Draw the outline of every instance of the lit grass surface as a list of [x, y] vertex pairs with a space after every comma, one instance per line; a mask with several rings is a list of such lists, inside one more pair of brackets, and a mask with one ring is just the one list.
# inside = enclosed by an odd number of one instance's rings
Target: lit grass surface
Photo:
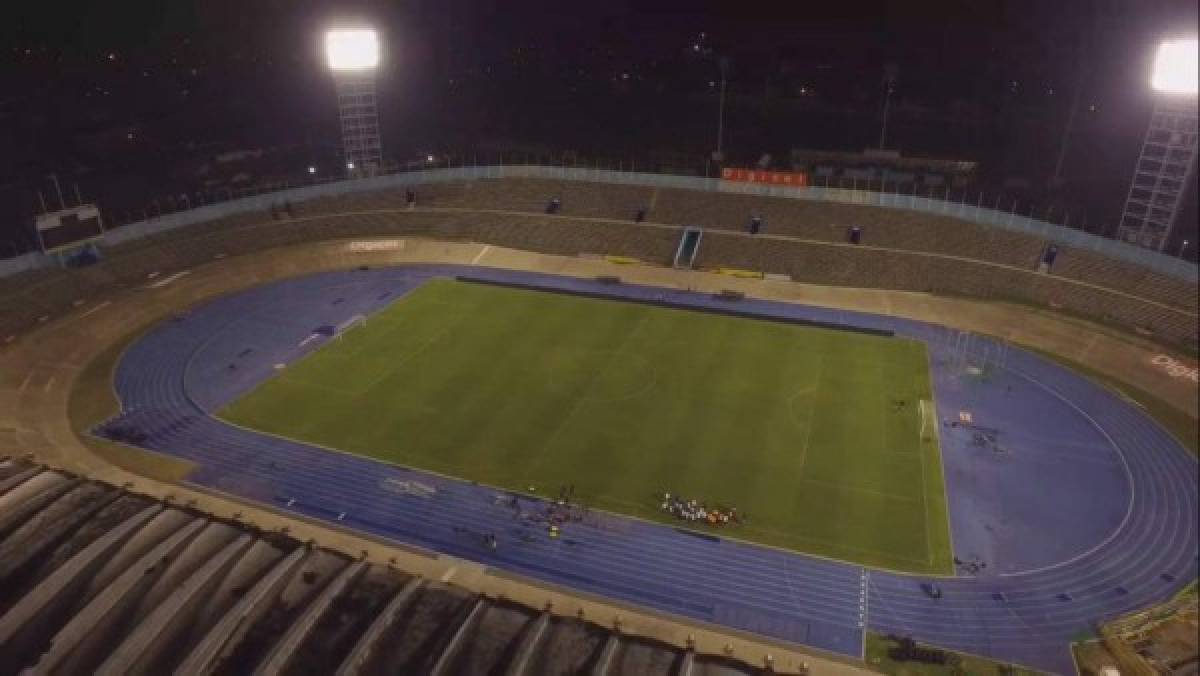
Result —
[[[562, 486], [574, 484], [577, 498], [596, 508], [675, 523], [658, 510], [662, 491], [739, 507], [747, 523], [718, 531], [724, 535], [870, 565], [917, 572], [950, 573], [951, 554], [940, 456], [935, 437], [922, 439], [919, 400], [932, 400], [926, 351], [918, 342], [551, 293], [438, 280], [422, 286], [367, 322], [271, 379], [221, 413], [228, 421], [279, 435], [501, 487], [555, 495]], [[927, 434], [936, 434], [936, 417], [930, 413]]]

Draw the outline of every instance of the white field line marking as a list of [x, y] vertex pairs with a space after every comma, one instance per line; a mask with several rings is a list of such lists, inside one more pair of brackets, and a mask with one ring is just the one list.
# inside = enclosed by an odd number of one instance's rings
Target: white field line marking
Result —
[[160, 288], [166, 286], [179, 279], [191, 273], [188, 269], [156, 281], [150, 284], [148, 284], [146, 288]]
[[644, 313], [639, 317], [637, 325], [624, 336], [619, 347], [612, 351], [608, 361], [602, 369], [598, 370], [588, 383], [585, 390], [578, 395], [567, 414], [561, 418], [551, 434], [550, 433], [529, 466], [528, 476], [535, 476], [543, 461], [547, 452], [566, 428], [577, 413], [587, 404], [592, 403], [592, 399], [587, 396], [599, 377], [607, 368], [609, 364], [615, 364], [630, 344], [633, 336], [640, 332], [647, 322], [651, 313]]
[[33, 373], [31, 372], [26, 375], [26, 376], [19, 387], [18, 392], [22, 394], [31, 381], [33, 377]]
[[829, 482], [813, 479], [808, 479], [800, 477], [798, 481], [825, 487], [842, 491], [847, 491], [866, 494], [889, 500], [894, 500], [904, 502], [917, 502], [915, 498], [868, 489], [839, 483]]
[[472, 259], [471, 264], [474, 265], [478, 264], [480, 260], [484, 257], [484, 255], [490, 251], [492, 245], [485, 245], [483, 249]]
[[[927, 403], [933, 423], [934, 436], [936, 444], [938, 467], [942, 483], [942, 500], [946, 515], [944, 521], [947, 543], [952, 558], [956, 550], [954, 544], [954, 536], [949, 494], [950, 490], [949, 484], [946, 479], [945, 464], [941, 446], [939, 422], [938, 418], [933, 363], [933, 359], [927, 343], [923, 351], [925, 356], [926, 366], [925, 376], [928, 380], [930, 398]], [[924, 456], [924, 447], [918, 447], [918, 451]], [[950, 577], [955, 575], [953, 568], [951, 568]]]
[[299, 347], [303, 347], [310, 342], [319, 338], [318, 334], [314, 333], [303, 340], [298, 344]]
[[85, 318], [111, 305], [111, 301], [107, 300], [100, 303], [79, 315], [79, 318]]
[[811, 389], [813, 392], [813, 398], [810, 403], [804, 435], [801, 447], [801, 457], [799, 467], [797, 471], [797, 478], [802, 478], [803, 473], [807, 458], [807, 453], [810, 440], [814, 413], [820, 396], [820, 385], [823, 371], [824, 361], [824, 357], [818, 354], [817, 374]]
[[927, 555], [927, 563], [932, 565], [932, 559], [930, 521], [930, 516], [928, 510], [927, 488], [925, 455], [923, 444], [918, 443], [918, 454], [920, 459], [921, 469], [922, 499], [925, 530], [925, 540]]
[[921, 421], [920, 428], [918, 433], [919, 439], [919, 443], [924, 440], [927, 417], [927, 410], [925, 404], [925, 400], [921, 399], [919, 402], [919, 409]]
[[44, 386], [43, 389], [44, 392], [48, 393], [54, 385], [56, 377], [52, 374]]
[[381, 374], [361, 388], [357, 388], [358, 396], [362, 396], [368, 393], [372, 388], [386, 380], [416, 357], [435, 344], [457, 327], [458, 324], [465, 320], [465, 315], [456, 321], [445, 327], [411, 352], [402, 356], [392, 364], [391, 368], [383, 370]]

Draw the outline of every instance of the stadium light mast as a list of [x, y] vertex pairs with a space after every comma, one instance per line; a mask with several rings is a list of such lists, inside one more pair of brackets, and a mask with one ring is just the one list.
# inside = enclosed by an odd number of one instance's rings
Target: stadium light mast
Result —
[[1150, 84], [1155, 92], [1155, 101], [1151, 119], [1136, 166], [1118, 229], [1118, 237], [1125, 241], [1163, 252], [1174, 229], [1189, 177], [1195, 170], [1198, 149], [1197, 64], [1198, 50], [1196, 38], [1165, 41], [1158, 47]]
[[720, 76], [720, 81], [717, 134], [716, 143], [716, 149], [712, 156], [713, 160], [719, 163], [724, 163], [723, 141], [724, 137], [724, 123], [728, 67], [729, 63], [727, 57], [721, 56], [718, 61]]
[[334, 77], [337, 93], [344, 154], [348, 175], [374, 175], [382, 168], [382, 147], [379, 128], [376, 92], [376, 73], [380, 59], [380, 44], [378, 35], [374, 29], [358, 27], [331, 29], [325, 33], [325, 48], [327, 63]]

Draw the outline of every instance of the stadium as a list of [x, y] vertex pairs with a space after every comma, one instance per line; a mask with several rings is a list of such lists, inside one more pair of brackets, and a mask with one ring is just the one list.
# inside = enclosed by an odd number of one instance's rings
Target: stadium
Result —
[[[260, 45], [201, 27], [198, 17], [294, 32], [305, 12], [222, 7], [176, 16], [204, 49], [156, 24], [144, 63], [111, 49], [52, 52], [13, 44], [12, 57], [58, 75], [60, 56], [95, 62], [78, 68], [148, 92], [163, 81], [188, 105], [137, 112], [138, 124], [98, 130], [107, 104], [83, 105], [82, 136], [57, 146], [36, 135], [72, 121], [45, 121], [59, 83], [7, 102], [32, 134], [24, 149], [77, 161], [86, 145], [113, 156], [77, 171], [101, 197], [91, 203], [50, 173], [57, 209], [35, 188], [40, 211], [22, 226], [3, 223], [15, 182], [0, 186], [0, 239], [13, 254], [0, 260], [0, 674], [749, 674], [890, 675], [1195, 674], [1200, 512], [1197, 266], [1184, 255], [1195, 234], [1196, 40], [1164, 38], [1155, 57], [1148, 127], [1116, 228], [1071, 224], [1069, 199], [1107, 200], [1065, 161], [1088, 70], [1081, 64], [1053, 176], [1037, 185], [986, 174], [975, 160], [909, 156], [887, 145], [893, 95], [897, 136], [916, 145], [965, 147], [997, 165], [1043, 142], [994, 130], [1056, 107], [1015, 108], [1019, 84], [1006, 73], [994, 119], [987, 94], [942, 103], [897, 89], [899, 65], [882, 60], [878, 147], [851, 153], [831, 142], [772, 158], [773, 110], [852, 129], [865, 103], [858, 57], [816, 58], [848, 44], [876, 45], [844, 8], [828, 9], [825, 28], [797, 19], [763, 46], [691, 31], [668, 57], [655, 50], [678, 29], [649, 28], [616, 56], [607, 8], [580, 9], [580, 18], [514, 13], [562, 31], [548, 56], [505, 16], [473, 34], [452, 10], [415, 8], [412, 23], [497, 41], [454, 48], [410, 82], [388, 69], [421, 50], [388, 52], [393, 31], [346, 19], [323, 27], [324, 77], [336, 93], [340, 142], [314, 143], [299, 98], [269, 101], [271, 66], [255, 72], [264, 95], [249, 107], [217, 76], [296, 53], [288, 40]], [[638, 105], [654, 112], [628, 141], [678, 134], [639, 159], [581, 161], [577, 151], [505, 150], [506, 117], [538, 111], [545, 138]], [[436, 152], [421, 134], [390, 146], [397, 85], [450, 97], [417, 102], [429, 118], [472, 107], [456, 88], [471, 90], [483, 121], [480, 152]], [[923, 17], [910, 24], [880, 9], [909, 34], [889, 49], [910, 63], [980, 53], [976, 44], [928, 48]], [[597, 110], [559, 116], [532, 83], [560, 64]], [[690, 160], [690, 102], [716, 103], [716, 151]], [[252, 115], [284, 130], [258, 148], [229, 150]], [[978, 138], [936, 108], [1000, 125]], [[170, 186], [170, 195], [139, 208], [127, 196], [150, 184]], [[943, 78], [966, 92], [976, 70], [945, 64]], [[468, 63], [500, 52], [513, 68], [507, 75]], [[760, 16], [725, 35], [758, 37], [769, 22]], [[725, 153], [727, 85], [730, 111], [740, 146]], [[579, 24], [596, 44], [572, 44], [565, 24]], [[1000, 15], [1028, 19], [1041, 13], [998, 2]], [[471, 112], [433, 124], [438, 133], [471, 122]], [[956, 17], [944, 25], [979, 28], [980, 17]], [[167, 166], [162, 182], [128, 177]]]
[[[4, 605], [7, 653], [49, 670], [154, 666], [217, 665], [221, 659], [280, 659], [271, 642], [311, 637], [283, 620], [252, 630], [258, 653], [230, 637], [214, 648], [190, 619], [152, 623], [156, 613], [197, 613], [195, 604], [172, 600], [164, 584], [218, 588], [231, 565], [252, 538], [202, 529], [214, 513], [267, 532], [309, 532], [320, 545], [346, 534], [405, 549], [423, 567], [448, 562], [498, 576], [766, 641], [810, 651], [805, 668], [863, 660], [867, 633], [911, 636], [922, 643], [1047, 671], [1072, 672], [1069, 644], [1107, 619], [1169, 600], [1196, 576], [1196, 457], [1131, 396], [1107, 384], [1110, 375], [1194, 407], [1194, 372], [1166, 371], [1151, 340], [1120, 333], [1137, 327], [1183, 345], [1195, 339], [1195, 280], [1118, 258], [1123, 249], [1062, 244], [1051, 273], [1036, 270], [1046, 240], [1015, 228], [984, 224], [985, 212], [926, 202], [909, 207], [861, 204], [869, 196], [668, 176], [530, 166], [495, 166], [410, 173], [317, 186], [208, 206], [107, 233], [102, 263], [74, 270], [40, 269], [5, 278], [5, 490], [4, 569], [22, 584]], [[88, 505], [86, 518], [138, 533], [135, 518], [157, 525], [157, 553], [175, 551], [158, 584], [126, 588], [127, 601], [82, 593], [95, 569], [79, 560], [88, 550], [54, 514], [77, 501]], [[761, 668], [753, 653], [699, 657], [686, 645], [638, 663], [610, 673], [645, 673], [698, 659], [731, 669]], [[387, 568], [364, 551], [358, 563], [322, 567], [331, 594], [350, 594]], [[515, 658], [502, 646], [466, 648], [447, 638], [445, 673]], [[110, 628], [103, 650], [76, 625], [89, 611]], [[13, 628], [18, 613], [47, 622], [41, 644]], [[667, 499], [700, 505], [725, 519], [682, 518]], [[72, 566], [72, 601], [44, 586]], [[1106, 367], [1086, 376], [1062, 364], [1052, 353]], [[749, 211], [766, 215], [767, 233], [742, 232]], [[536, 611], [523, 629], [503, 633], [516, 651], [536, 623]], [[597, 641], [572, 669], [591, 669], [606, 642]], [[124, 503], [166, 500], [154, 518]], [[860, 245], [839, 241], [851, 222], [863, 230]], [[272, 220], [271, 206], [287, 200], [293, 215]], [[449, 630], [481, 619], [464, 613]]]

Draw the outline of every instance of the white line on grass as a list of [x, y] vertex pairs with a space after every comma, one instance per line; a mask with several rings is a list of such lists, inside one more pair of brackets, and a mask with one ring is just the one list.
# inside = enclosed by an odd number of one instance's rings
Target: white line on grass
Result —
[[[548, 436], [536, 455], [528, 465], [529, 469], [528, 473], [532, 477], [544, 459], [546, 453], [575, 415], [588, 403], [592, 403], [592, 399], [587, 396], [587, 389], [577, 396], [570, 410], [559, 422], [552, 433]], [[643, 312], [636, 326], [626, 334], [618, 348], [613, 353], [609, 363], [615, 362], [629, 345], [633, 336], [641, 330], [650, 316], [651, 312]], [[595, 375], [588, 384], [588, 390], [590, 390], [596, 379]], [[604, 369], [600, 369], [595, 372], [600, 375]]]
[[[946, 541], [950, 557], [954, 556], [955, 551], [949, 501], [949, 487], [945, 474], [945, 463], [942, 457], [941, 449], [939, 421], [937, 412], [936, 393], [934, 389], [934, 372], [931, 354], [927, 342], [924, 347], [924, 352], [926, 365], [925, 376], [928, 380], [930, 398], [928, 406], [933, 424], [935, 447], [937, 453], [938, 465], [942, 483], [942, 496], [945, 514]], [[924, 447], [919, 445], [919, 451], [924, 457]], [[950, 574], [954, 576], [954, 569], [951, 568]]]
[[820, 393], [820, 385], [822, 376], [824, 361], [824, 357], [820, 355], [817, 356], [818, 361], [816, 370], [817, 374], [812, 389], [814, 393], [813, 400], [810, 404], [808, 414], [807, 422], [801, 447], [801, 456], [800, 463], [797, 473], [797, 479], [801, 478], [803, 473], [807, 457], [807, 453], [810, 439], [814, 413]]
[[920, 442], [920, 431], [918, 434], [918, 455], [920, 459], [921, 486], [922, 486], [921, 492], [923, 509], [923, 517], [927, 558], [927, 563], [932, 565], [931, 533], [930, 528], [930, 516], [928, 510], [928, 506], [926, 470], [925, 455], [923, 446]]
[[[359, 390], [360, 395], [366, 394], [377, 385], [389, 378], [398, 370], [414, 358], [439, 341], [446, 335], [456, 328], [458, 322], [451, 322], [450, 324], [424, 342], [417, 348], [392, 363], [392, 368], [384, 369], [382, 373]], [[460, 322], [464, 319], [460, 318]]]
[[831, 488], [844, 491], [848, 491], [867, 494], [886, 499], [904, 502], [916, 502], [916, 499], [909, 496], [903, 496], [839, 483], [829, 482], [813, 479], [799, 478], [798, 481]]

